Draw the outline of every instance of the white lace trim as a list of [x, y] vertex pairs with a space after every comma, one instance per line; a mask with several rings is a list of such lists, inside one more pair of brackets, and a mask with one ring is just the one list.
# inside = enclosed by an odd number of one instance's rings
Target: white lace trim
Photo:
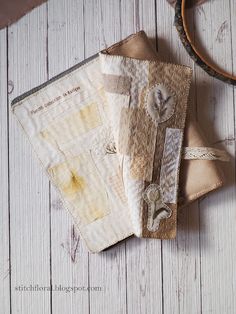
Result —
[[209, 147], [183, 147], [182, 158], [182, 159], [189, 160], [218, 160], [227, 162], [230, 161], [230, 157], [228, 153], [226, 151]]

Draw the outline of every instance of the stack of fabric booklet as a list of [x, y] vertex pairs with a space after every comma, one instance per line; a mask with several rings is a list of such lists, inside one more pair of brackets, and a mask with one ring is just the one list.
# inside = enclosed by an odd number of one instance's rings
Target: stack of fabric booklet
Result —
[[176, 236], [178, 208], [223, 185], [223, 180], [216, 161], [226, 159], [224, 152], [208, 147], [194, 122], [186, 118], [188, 98], [192, 72], [189, 67], [163, 62], [159, 60], [145, 33], [141, 31], [108, 48], [17, 98], [12, 102], [12, 109], [28, 137], [43, 167], [60, 194], [66, 207], [73, 217], [83, 239], [91, 252], [99, 252], [132, 235], [161, 239], [172, 239]]

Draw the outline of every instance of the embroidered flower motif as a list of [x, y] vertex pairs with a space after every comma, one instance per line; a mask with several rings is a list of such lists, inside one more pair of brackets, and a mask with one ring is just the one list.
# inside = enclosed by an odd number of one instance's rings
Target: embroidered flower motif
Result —
[[106, 154], [115, 154], [117, 153], [115, 143], [112, 139], [106, 146]]
[[158, 230], [160, 223], [161, 219], [166, 219], [170, 217], [172, 213], [172, 210], [163, 202], [162, 197], [162, 193], [160, 187], [156, 184], [150, 184], [146, 189], [143, 195], [144, 200], [147, 202], [148, 206], [148, 214], [147, 229], [152, 232], [154, 232]]
[[105, 126], [100, 128], [97, 132], [92, 135], [90, 139], [91, 147], [90, 149], [94, 155], [98, 158], [102, 158], [106, 155], [116, 154], [116, 148], [114, 138], [110, 127]]
[[175, 108], [176, 100], [175, 94], [168, 88], [162, 84], [158, 84], [153, 86], [148, 90], [146, 98], [146, 109], [147, 113], [151, 118], [156, 125], [163, 122], [167, 121], [174, 113]]

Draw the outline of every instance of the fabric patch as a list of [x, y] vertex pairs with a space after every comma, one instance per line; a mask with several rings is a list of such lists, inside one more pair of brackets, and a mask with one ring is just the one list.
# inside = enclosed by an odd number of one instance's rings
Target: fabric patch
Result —
[[149, 117], [145, 113], [145, 109], [139, 108], [138, 109], [132, 108], [129, 109], [123, 108], [121, 112], [120, 126], [119, 141], [118, 148], [119, 146], [119, 152], [123, 154], [131, 156], [130, 169], [130, 175], [133, 179], [138, 180], [152, 181], [153, 163], [156, 140], [156, 134], [157, 130], [155, 126], [151, 121]]
[[120, 170], [120, 168], [116, 175], [110, 177], [109, 180], [110, 187], [114, 190], [114, 193], [119, 199], [122, 203], [126, 203], [127, 201], [125, 194], [123, 182], [122, 178], [122, 174]]
[[166, 131], [164, 147], [160, 176], [160, 184], [162, 191], [163, 195], [163, 199], [165, 203], [172, 203], [176, 204], [177, 202], [178, 183], [179, 169], [180, 162], [181, 156], [182, 141], [183, 137], [183, 132], [181, 129], [177, 129], [167, 128]]
[[161, 219], [166, 219], [171, 217], [172, 211], [163, 201], [162, 191], [161, 191], [160, 187], [156, 184], [150, 184], [146, 189], [143, 195], [144, 200], [145, 200], [148, 205], [148, 214], [147, 229], [152, 232], [154, 232], [158, 230], [160, 223]]
[[92, 103], [85, 106], [78, 111], [72, 113], [62, 118], [55, 121], [50, 124], [43, 130], [40, 133], [43, 139], [47, 140], [52, 143], [56, 141], [57, 144], [61, 144], [66, 143], [88, 132], [101, 125], [102, 123], [97, 103]]
[[129, 104], [130, 96], [120, 94], [112, 93], [108, 93], [107, 91], [106, 96], [107, 94], [107, 100], [109, 104], [109, 106], [108, 110], [109, 114], [106, 118], [107, 123], [109, 123], [111, 127], [111, 132], [113, 135], [117, 150], [119, 150], [119, 146], [118, 141], [119, 143], [120, 124], [121, 116], [121, 112], [123, 108], [128, 108]]
[[176, 99], [176, 103], [174, 115], [170, 119], [165, 122], [168, 123], [168, 127], [177, 128], [184, 128], [185, 124], [186, 113], [188, 96], [189, 96], [189, 91], [191, 80], [192, 70], [187, 67], [179, 65], [165, 63], [163, 62], [150, 62], [149, 73], [149, 82], [150, 86], [158, 84], [162, 84], [165, 86], [171, 87], [171, 91], [173, 91]]
[[111, 74], [117, 76], [128, 77], [131, 79], [130, 94], [132, 96], [130, 100], [130, 108], [136, 108], [139, 103], [140, 92], [148, 83], [149, 62], [147, 61], [121, 57], [119, 56], [106, 55], [102, 53], [100, 55], [100, 59], [103, 75]]
[[182, 153], [182, 159], [189, 160], [218, 160], [227, 162], [230, 161], [230, 157], [226, 151], [213, 148], [209, 147], [184, 147]]
[[104, 181], [102, 179], [99, 174], [96, 166], [88, 154], [84, 154], [74, 158], [68, 159], [64, 162], [56, 165], [48, 169], [48, 172], [54, 183], [61, 192], [64, 197], [71, 205], [74, 209], [74, 214], [81, 219], [84, 224], [88, 224], [105, 216], [110, 213], [110, 203], [106, 193], [107, 188]]
[[128, 95], [130, 95], [131, 81], [130, 77], [117, 75], [109, 74], [103, 74], [104, 86], [106, 92], [113, 93]]
[[171, 89], [162, 84], [157, 84], [148, 89], [145, 101], [145, 106], [147, 114], [151, 117], [152, 121], [157, 125], [166, 121], [174, 114], [176, 102], [176, 98], [174, 92], [170, 90]]
[[133, 108], [122, 108], [120, 115], [119, 127], [118, 146], [118, 152], [121, 154], [126, 155], [130, 155], [131, 149], [131, 142], [133, 134], [133, 123], [137, 116], [137, 109]]

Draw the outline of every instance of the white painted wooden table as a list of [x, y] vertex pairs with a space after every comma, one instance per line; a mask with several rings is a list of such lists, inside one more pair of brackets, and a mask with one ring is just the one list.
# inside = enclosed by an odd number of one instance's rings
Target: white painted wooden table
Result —
[[[0, 136], [1, 140], [0, 179], [0, 314], [18, 313], [27, 314], [69, 313], [92, 314], [145, 314], [194, 314], [236, 314], [236, 214], [235, 167], [235, 89], [210, 77], [194, 64], [182, 47], [173, 24], [174, 10], [163, 0], [49, 0], [13, 25], [0, 31]], [[191, 106], [212, 145], [226, 148], [232, 156], [231, 164], [224, 165], [228, 181], [226, 187], [185, 209], [180, 215], [178, 237], [173, 241], [167, 241], [131, 239], [102, 254], [94, 255], [89, 254], [79, 236], [68, 213], [64, 210], [56, 193], [49, 183], [10, 110], [10, 102], [17, 96], [91, 55], [139, 29], [144, 29], [156, 42], [162, 60], [178, 62], [190, 65], [194, 68], [194, 80], [191, 95]], [[192, 11], [193, 33], [218, 63], [230, 71], [236, 71], [236, 0], [214, 0]], [[36, 290], [52, 285], [57, 291], [20, 291], [31, 286]], [[73, 292], [59, 291], [68, 287], [77, 287], [81, 291]]]

